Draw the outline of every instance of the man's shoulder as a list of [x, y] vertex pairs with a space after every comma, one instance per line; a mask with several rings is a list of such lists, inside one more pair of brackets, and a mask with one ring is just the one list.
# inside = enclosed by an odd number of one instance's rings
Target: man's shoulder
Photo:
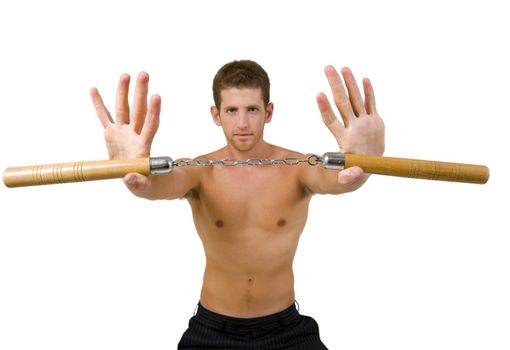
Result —
[[303, 153], [289, 149], [279, 146], [275, 145], [271, 145], [274, 147], [274, 157], [277, 158], [301, 158], [306, 156]]
[[205, 154], [200, 155], [194, 158], [195, 160], [202, 159], [212, 159], [212, 160], [224, 158], [225, 157], [225, 153], [224, 148], [222, 148]]

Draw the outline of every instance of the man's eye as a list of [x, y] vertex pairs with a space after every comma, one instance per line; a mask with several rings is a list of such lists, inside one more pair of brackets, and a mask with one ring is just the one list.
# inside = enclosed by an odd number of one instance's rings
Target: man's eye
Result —
[[248, 111], [254, 113], [258, 111], [259, 110], [255, 107], [251, 107], [253, 108], [249, 108]]
[[235, 113], [236, 109], [234, 108], [229, 108], [225, 111], [228, 113]]

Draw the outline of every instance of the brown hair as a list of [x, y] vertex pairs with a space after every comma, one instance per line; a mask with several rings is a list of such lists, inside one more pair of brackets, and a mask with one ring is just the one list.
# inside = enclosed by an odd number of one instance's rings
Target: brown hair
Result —
[[264, 69], [256, 62], [249, 60], [231, 61], [222, 67], [221, 67], [214, 77], [213, 84], [213, 97], [216, 106], [219, 110], [221, 102], [221, 91], [230, 88], [261, 88], [262, 96], [265, 108], [268, 104], [270, 99], [270, 83], [268, 75]]

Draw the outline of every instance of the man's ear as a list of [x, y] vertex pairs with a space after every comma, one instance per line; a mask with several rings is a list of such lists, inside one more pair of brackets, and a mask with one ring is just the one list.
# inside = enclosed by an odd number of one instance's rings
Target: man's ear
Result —
[[272, 119], [272, 117], [274, 109], [274, 104], [271, 102], [269, 102], [266, 108], [266, 114], [265, 123], [269, 123]]
[[212, 107], [211, 105], [210, 112], [214, 122], [217, 126], [222, 126], [221, 119], [220, 120], [220, 115], [219, 111], [217, 107], [213, 105]]

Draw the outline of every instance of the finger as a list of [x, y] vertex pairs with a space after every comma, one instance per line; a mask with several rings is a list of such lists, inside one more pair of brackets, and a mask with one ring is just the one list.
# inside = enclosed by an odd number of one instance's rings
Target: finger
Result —
[[364, 80], [363, 78], [363, 83], [365, 98], [365, 106], [366, 110], [369, 115], [377, 114], [376, 104], [374, 90], [373, 92], [373, 87], [369, 79], [365, 78]]
[[361, 94], [355, 79], [351, 71], [348, 67], [344, 67], [341, 71], [348, 91], [349, 97], [350, 102], [356, 116], [360, 116], [366, 114]]
[[338, 177], [338, 182], [343, 185], [349, 185], [354, 183], [360, 180], [364, 174], [363, 170], [359, 167], [350, 167], [339, 172]]
[[345, 127], [348, 127], [350, 123], [355, 117], [351, 104], [344, 87], [341, 79], [335, 68], [330, 65], [325, 68], [325, 72], [333, 94], [335, 103], [339, 111], [344, 122]]
[[95, 88], [91, 88], [90, 93], [91, 98], [97, 115], [100, 120], [100, 121], [105, 128], [114, 122], [113, 121], [109, 112], [105, 106], [101, 97], [97, 89], [94, 87]]
[[140, 72], [137, 79], [134, 93], [133, 106], [131, 117], [131, 123], [133, 128], [135, 132], [140, 133], [142, 129], [147, 112], [147, 99], [148, 89], [149, 75], [145, 72]]
[[128, 174], [124, 176], [123, 180], [125, 184], [130, 190], [135, 191], [142, 191], [147, 190], [150, 186], [150, 182], [149, 178], [143, 175], [136, 173], [128, 173]]
[[332, 133], [335, 137], [339, 144], [341, 139], [345, 132], [345, 128], [338, 119], [335, 114], [328, 99], [324, 93], [317, 94], [317, 101], [320, 112], [324, 123], [327, 127]]
[[151, 145], [159, 126], [161, 105], [161, 97], [158, 95], [153, 95], [150, 101], [148, 111], [141, 134], [142, 138], [144, 139], [147, 144]]
[[128, 100], [128, 93], [129, 89], [130, 77], [128, 74], [123, 74], [120, 78], [117, 91], [116, 100], [116, 120], [118, 124], [129, 124], [129, 114], [130, 112]]

